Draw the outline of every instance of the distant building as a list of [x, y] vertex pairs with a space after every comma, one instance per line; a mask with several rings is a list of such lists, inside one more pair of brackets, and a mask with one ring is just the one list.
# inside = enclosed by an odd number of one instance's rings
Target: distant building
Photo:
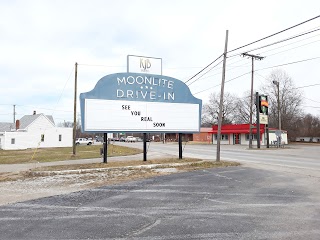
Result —
[[20, 120], [17, 120], [15, 124], [11, 123], [0, 123], [0, 149], [7, 150], [12, 150], [32, 148], [59, 147], [71, 147], [73, 143], [73, 128], [64, 128], [56, 127], [52, 116], [42, 114], [38, 114], [37, 115], [35, 111], [33, 115], [27, 115], [23, 116]]
[[[243, 145], [249, 145], [249, 124], [226, 124], [221, 126], [221, 137], [220, 144], [234, 145], [238, 144]], [[261, 123], [260, 128], [260, 145], [267, 145], [267, 138], [265, 125]], [[274, 144], [277, 140], [276, 131], [278, 130], [274, 128], [269, 128], [269, 144]], [[213, 139], [212, 143], [215, 144], [217, 143], [217, 138], [218, 126], [213, 124], [211, 132], [209, 133], [213, 134]], [[281, 129], [281, 144], [288, 144], [287, 131]], [[253, 124], [254, 128], [252, 130], [253, 137], [252, 144], [257, 146], [257, 131], [256, 124]]]
[[311, 142], [320, 143], [320, 137], [297, 137], [296, 140], [296, 142]]
[[200, 128], [200, 133], [194, 133], [193, 136], [193, 141], [200, 142], [205, 142], [212, 143], [212, 136], [213, 136], [211, 132], [212, 128]]

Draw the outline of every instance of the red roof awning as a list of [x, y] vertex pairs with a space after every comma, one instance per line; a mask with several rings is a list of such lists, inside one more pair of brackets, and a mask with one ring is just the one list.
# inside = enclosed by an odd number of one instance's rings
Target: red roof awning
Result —
[[[239, 134], [243, 133], [245, 134], [249, 134], [250, 129], [250, 125], [248, 124], [227, 124], [221, 126], [221, 134]], [[209, 133], [213, 134], [217, 134], [218, 130], [218, 126], [213, 124], [212, 129]], [[260, 124], [260, 133], [264, 133], [265, 129], [265, 125], [264, 124]], [[257, 132], [256, 124], [253, 124], [254, 128], [252, 129], [252, 133], [254, 134], [258, 133]]]

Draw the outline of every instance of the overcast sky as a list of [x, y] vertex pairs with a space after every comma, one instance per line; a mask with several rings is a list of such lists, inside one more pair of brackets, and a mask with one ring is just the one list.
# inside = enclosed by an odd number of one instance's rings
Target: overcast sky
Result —
[[[163, 74], [185, 81], [223, 53], [225, 41], [225, 31], [229, 30], [228, 50], [234, 49], [319, 15], [320, 0], [270, 0], [266, 1], [252, 0], [225, 0], [221, 1], [209, 0], [163, 0], [159, 1], [133, 0], [24, 0], [0, 0], [0, 7], [0, 122], [13, 122], [13, 105], [16, 105], [16, 120], [27, 114], [32, 114], [33, 110], [53, 116], [56, 123], [73, 120], [74, 64], [78, 61], [78, 93], [90, 91], [101, 77], [109, 74], [126, 71], [126, 55], [138, 55], [163, 58]], [[303, 87], [305, 112], [320, 116], [320, 84], [319, 72], [320, 60], [320, 30], [302, 37], [266, 48], [251, 52], [266, 57], [263, 61], [255, 61], [255, 69], [269, 68], [256, 72], [254, 88], [259, 89], [273, 69], [283, 69], [293, 80], [296, 87]], [[227, 61], [226, 82], [251, 71], [251, 60], [240, 56], [243, 52], [306, 32], [320, 28], [320, 17], [307, 23], [269, 39], [231, 53]], [[201, 79], [190, 85], [191, 92], [206, 103], [210, 93], [220, 91], [222, 63]], [[224, 90], [241, 96], [250, 89], [251, 76], [247, 74], [227, 83]], [[270, 67], [311, 58], [317, 58], [312, 60], [274, 68]]]

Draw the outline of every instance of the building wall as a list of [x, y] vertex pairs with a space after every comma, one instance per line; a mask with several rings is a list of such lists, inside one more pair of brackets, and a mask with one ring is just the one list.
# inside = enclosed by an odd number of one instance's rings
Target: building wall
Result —
[[194, 133], [193, 136], [193, 141], [203, 142], [207, 142], [211, 143], [212, 141], [212, 134], [207, 132], [202, 132], [198, 133]]
[[35, 121], [28, 126], [26, 130], [30, 132], [40, 130], [44, 131], [50, 128], [55, 128], [55, 126], [50, 122], [46, 116], [42, 115], [40, 115]]
[[[20, 149], [35, 148], [40, 147], [38, 148], [53, 147], [71, 147], [73, 142], [73, 136], [72, 138], [73, 128], [50, 128], [42, 130], [43, 129], [34, 130], [31, 132], [24, 132], [20, 131], [14, 132], [5, 132], [1, 142], [2, 149], [7, 150], [15, 150]], [[61, 135], [61, 141], [59, 141], [59, 135]], [[42, 135], [44, 136], [43, 141], [41, 141]], [[12, 139], [14, 139], [14, 144], [12, 144]]]
[[[269, 142], [270, 144], [275, 141], [277, 141], [277, 137], [274, 131], [269, 131]], [[287, 132], [282, 131], [281, 136], [281, 143], [286, 144], [288, 144], [288, 141]]]
[[[233, 145], [234, 143], [234, 139], [233, 141], [234, 135], [234, 134], [230, 133], [232, 134], [221, 134], [224, 135], [228, 135], [228, 139], [221, 139], [220, 144], [225, 145]], [[243, 134], [239, 134], [240, 140], [240, 144], [238, 145], [249, 145], [249, 141], [246, 137], [246, 134], [242, 133]], [[275, 134], [275, 132], [269, 132], [269, 143], [271, 144], [272, 142], [277, 140], [277, 138]], [[267, 144], [266, 134], [265, 136], [264, 132], [261, 136], [260, 146], [266, 146]], [[282, 138], [282, 143], [287, 144], [288, 144], [287, 133], [283, 131], [281, 136]], [[255, 139], [252, 140], [252, 145], [255, 146], [257, 146], [257, 140]], [[217, 145], [217, 141], [214, 135], [212, 143]]]

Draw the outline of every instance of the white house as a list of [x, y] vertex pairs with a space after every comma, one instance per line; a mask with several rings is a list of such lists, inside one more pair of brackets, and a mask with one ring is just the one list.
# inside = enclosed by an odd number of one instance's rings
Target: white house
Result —
[[59, 147], [71, 147], [73, 142], [73, 128], [64, 128], [56, 127], [52, 116], [48, 116], [43, 114], [38, 114], [37, 115], [35, 111], [33, 115], [24, 115], [21, 119], [16, 121], [16, 124], [8, 123], [0, 123], [0, 149], [7, 150], [12, 150], [32, 148]]

